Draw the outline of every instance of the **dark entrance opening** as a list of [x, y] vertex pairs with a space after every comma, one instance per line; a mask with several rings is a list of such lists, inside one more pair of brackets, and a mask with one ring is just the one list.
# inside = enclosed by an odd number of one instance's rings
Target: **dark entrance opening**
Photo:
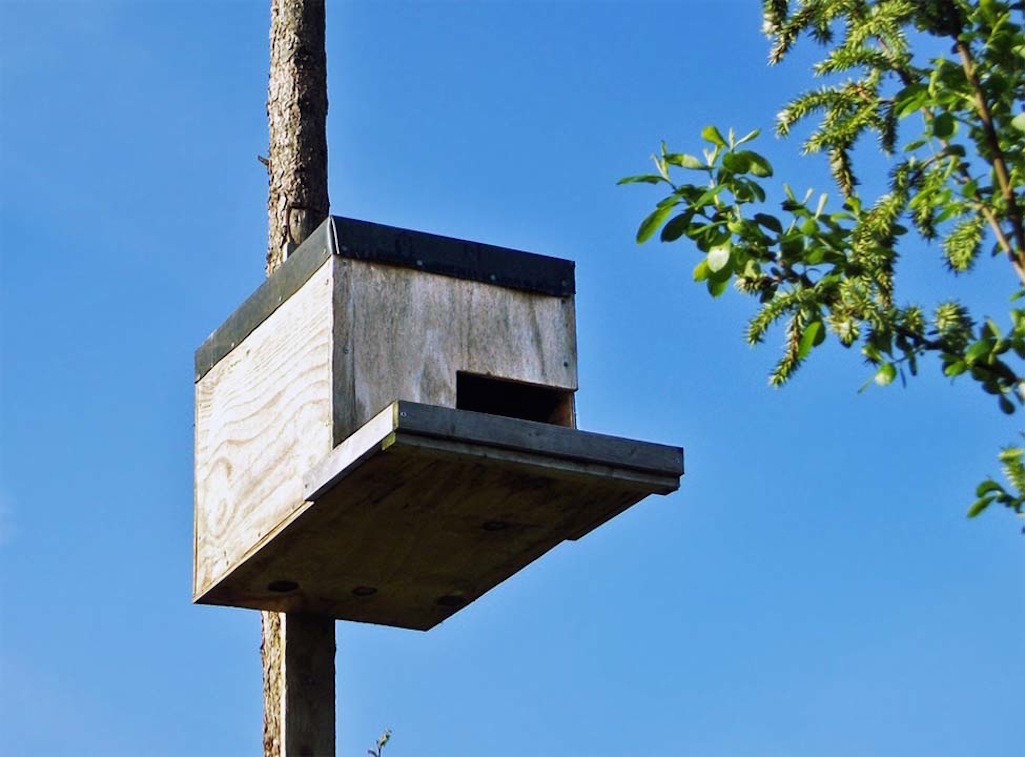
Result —
[[575, 428], [573, 395], [572, 391], [539, 385], [528, 384], [461, 372], [457, 372], [457, 409], [461, 409]]

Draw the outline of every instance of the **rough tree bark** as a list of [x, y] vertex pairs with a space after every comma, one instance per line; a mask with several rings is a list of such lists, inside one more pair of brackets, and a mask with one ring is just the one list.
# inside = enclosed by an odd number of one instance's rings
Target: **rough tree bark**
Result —
[[333, 618], [289, 613], [262, 612], [262, 655], [264, 678], [264, 757], [333, 757], [335, 753], [335, 625]]
[[326, 118], [328, 109], [326, 71], [324, 0], [271, 0], [270, 65], [267, 108], [270, 138], [267, 170], [269, 175], [268, 214], [269, 226], [267, 264], [268, 275], [282, 262], [291, 248], [299, 244], [328, 214]]
[[[267, 109], [270, 137], [267, 167], [269, 177], [267, 275], [271, 274], [328, 214], [326, 122], [327, 103], [324, 0], [271, 0], [270, 63]], [[335, 631], [333, 618], [304, 615], [263, 612], [261, 653], [264, 679], [264, 757], [309, 757], [335, 754]]]

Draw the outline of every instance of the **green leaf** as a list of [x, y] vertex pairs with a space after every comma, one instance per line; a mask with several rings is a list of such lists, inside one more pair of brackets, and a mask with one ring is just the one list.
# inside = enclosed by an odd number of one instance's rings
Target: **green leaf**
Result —
[[992, 495], [988, 495], [975, 501], [967, 512], [967, 518], [974, 518], [987, 508], [996, 497]]
[[621, 185], [637, 183], [657, 184], [665, 180], [661, 176], [655, 175], [638, 175], [623, 178], [618, 181], [616, 185]]
[[1004, 394], [999, 397], [998, 403], [1001, 410], [1004, 414], [1010, 415], [1014, 413], [1015, 407], [1012, 401], [1008, 399]]
[[693, 209], [698, 210], [714, 201], [714, 200], [720, 193], [726, 189], [726, 185], [719, 184], [707, 190], [699, 197], [691, 203]]
[[1022, 132], [1025, 132], [1025, 112], [1019, 114], [1012, 119], [1010, 123], [1012, 127]]
[[660, 237], [661, 241], [666, 242], [671, 242], [676, 240], [685, 233], [693, 218], [694, 212], [689, 209], [671, 219], [663, 228]]
[[668, 166], [664, 159], [658, 157], [653, 154], [652, 159], [659, 174], [666, 183], [671, 183], [668, 171]]
[[706, 168], [706, 164], [696, 157], [692, 155], [684, 153], [672, 153], [664, 155], [664, 158], [667, 163], [689, 169], [702, 169]]
[[637, 232], [636, 239], [637, 243], [642, 243], [649, 239], [658, 227], [663, 223], [665, 219], [672, 210], [672, 206], [666, 206], [657, 208], [646, 218], [642, 222]]
[[756, 128], [740, 139], [736, 143], [737, 146], [741, 145], [754, 139], [758, 137], [760, 133], [760, 129]]
[[730, 152], [723, 155], [722, 164], [728, 170], [738, 174], [743, 174], [748, 172], [751, 166], [749, 156], [751, 154], [745, 151], [739, 152]]
[[933, 121], [932, 127], [933, 135], [942, 140], [948, 138], [954, 134], [956, 123], [952, 115], [948, 112], [943, 112], [936, 116]]
[[817, 320], [810, 323], [805, 329], [802, 335], [797, 355], [798, 360], [804, 359], [813, 347], [821, 344], [825, 336], [822, 322]]
[[999, 484], [991, 479], [987, 479], [979, 484], [976, 489], [976, 497], [982, 497], [993, 492], [1000, 492], [1004, 491], [1003, 487]]
[[707, 282], [707, 286], [710, 293], [713, 297], [718, 297], [727, 289], [729, 282], [729, 277], [718, 281], [710, 279]]
[[884, 363], [878, 370], [874, 376], [874, 380], [877, 385], [884, 386], [889, 385], [895, 378], [897, 373], [895, 365], [892, 363]]
[[998, 338], [1002, 335], [999, 326], [991, 318], [987, 318], [985, 324], [980, 329], [981, 334], [986, 337], [994, 337]]
[[726, 142], [719, 130], [713, 125], [709, 125], [702, 130], [701, 135], [703, 139], [714, 144], [719, 147], [723, 147], [726, 146]]
[[943, 371], [945, 376], [952, 378], [962, 374], [967, 370], [967, 364], [962, 360], [957, 360], [944, 367]]
[[801, 224], [799, 228], [806, 237], [813, 237], [818, 236], [819, 226], [813, 217], [807, 217]]
[[912, 84], [907, 86], [898, 93], [895, 99], [894, 110], [897, 117], [901, 118], [921, 108], [925, 103], [928, 97], [928, 88], [923, 84]]
[[974, 343], [966, 350], [964, 358], [966, 363], [970, 365], [984, 356], [989, 354], [993, 347], [994, 343], [993, 339], [983, 339]]
[[710, 271], [714, 273], [720, 271], [728, 265], [730, 258], [730, 245], [722, 245], [710, 249], [707, 256], [708, 267]]
[[783, 228], [781, 222], [776, 217], [762, 213], [756, 213], [753, 218], [758, 223], [764, 227], [778, 234], [783, 234]]
[[707, 258], [702, 258], [702, 259], [693, 270], [693, 278], [695, 282], [703, 281], [709, 278], [711, 271], [709, 270]]
[[751, 163], [750, 172], [753, 175], [760, 178], [771, 177], [773, 174], [773, 170], [769, 161], [759, 154], [751, 151], [744, 151], [744, 153], [749, 159]]

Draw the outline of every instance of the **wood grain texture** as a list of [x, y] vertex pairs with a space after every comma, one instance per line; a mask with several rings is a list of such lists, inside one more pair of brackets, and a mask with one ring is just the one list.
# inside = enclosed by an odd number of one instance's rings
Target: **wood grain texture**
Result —
[[353, 356], [354, 404], [353, 428], [343, 430], [348, 434], [394, 400], [406, 400], [456, 408], [456, 373], [462, 371], [576, 391], [577, 381], [574, 299], [531, 294], [486, 284], [370, 263], [355, 263], [350, 266], [353, 300], [351, 344]]
[[332, 325], [330, 320], [334, 260], [329, 260], [304, 286], [196, 384], [196, 530], [194, 591], [198, 595], [210, 587], [256, 543], [303, 503], [301, 477], [333, 448], [332, 395]]

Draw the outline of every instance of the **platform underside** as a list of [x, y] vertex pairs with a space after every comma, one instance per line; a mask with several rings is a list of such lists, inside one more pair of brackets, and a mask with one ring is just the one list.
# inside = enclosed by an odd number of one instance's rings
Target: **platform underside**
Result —
[[545, 424], [398, 401], [345, 441], [305, 479], [308, 501], [197, 601], [259, 609], [324, 614], [335, 618], [425, 630], [435, 626], [565, 540], [579, 538], [652, 493], [666, 494], [678, 488], [682, 467], [682, 449], [603, 436]]

